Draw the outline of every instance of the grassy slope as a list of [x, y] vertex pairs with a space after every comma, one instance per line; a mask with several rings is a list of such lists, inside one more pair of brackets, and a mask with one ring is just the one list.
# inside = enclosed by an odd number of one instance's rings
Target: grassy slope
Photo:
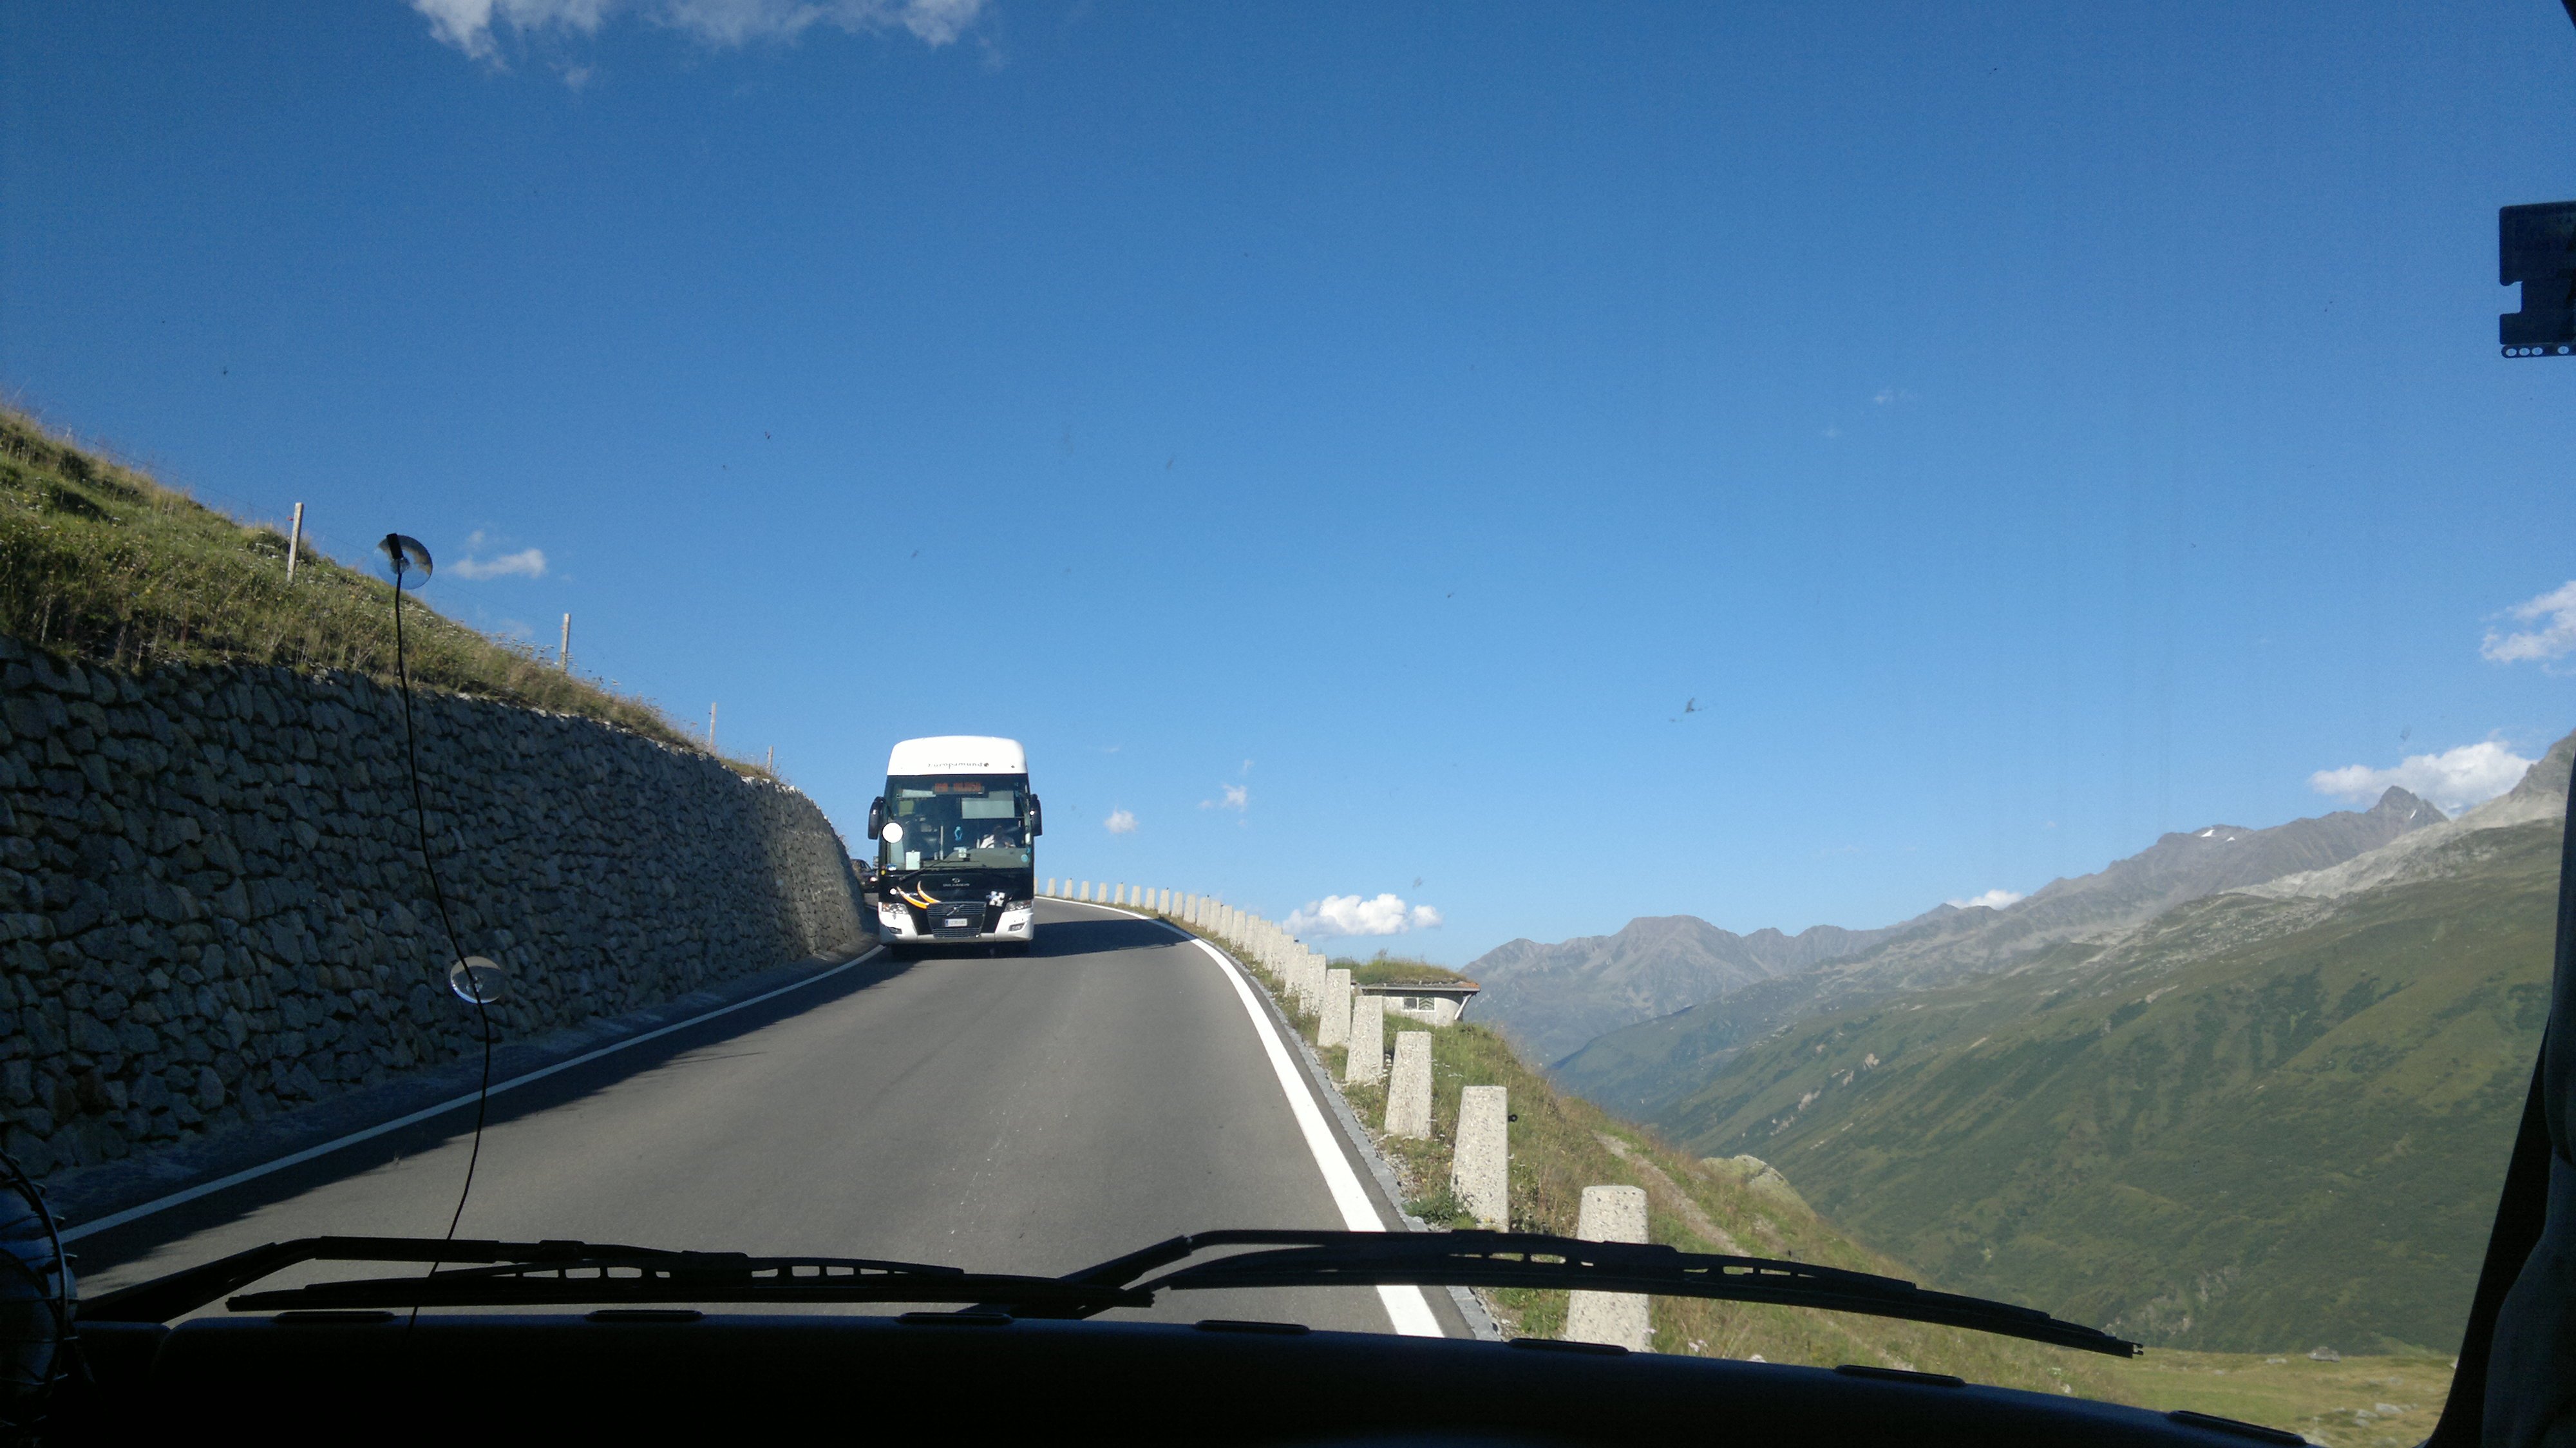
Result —
[[2156, 1343], [2243, 1351], [2314, 1345], [2448, 1348], [2462, 1321], [2546, 1006], [2559, 829], [2551, 822], [2480, 832], [2458, 846], [2477, 855], [2451, 878], [2367, 893], [2305, 928], [2229, 948], [2270, 916], [2310, 907], [2230, 895], [2194, 903], [2169, 916], [2170, 960], [2151, 952], [2105, 979], [2074, 946], [2016, 972], [1804, 1022], [1746, 1051], [1708, 1086], [1658, 1119], [1665, 1131], [1710, 1153], [1749, 1152], [1775, 1161], [1824, 1214], [1960, 1290], [2025, 1300]]
[[[291, 589], [285, 579], [286, 538], [272, 527], [244, 524], [53, 436], [22, 415], [0, 409], [0, 633], [64, 654], [134, 670], [165, 664], [241, 663], [362, 672], [390, 682], [395, 650], [386, 582], [305, 550]], [[685, 749], [698, 746], [648, 703], [617, 695], [437, 614], [424, 604], [405, 608], [408, 661], [416, 684], [602, 720]]]
[[1354, 985], [1380, 985], [1402, 983], [1460, 983], [1469, 979], [1460, 973], [1422, 961], [1381, 954], [1370, 959], [1334, 958], [1329, 961], [1330, 967], [1350, 969]]

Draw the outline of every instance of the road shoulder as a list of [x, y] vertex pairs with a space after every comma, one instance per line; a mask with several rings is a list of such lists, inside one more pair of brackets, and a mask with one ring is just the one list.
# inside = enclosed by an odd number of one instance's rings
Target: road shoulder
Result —
[[[482, 1079], [482, 1057], [478, 1054], [171, 1148], [62, 1174], [48, 1185], [48, 1198], [65, 1225], [64, 1238], [73, 1241], [380, 1135], [405, 1124], [472, 1107]], [[496, 1047], [490, 1076], [495, 1094], [570, 1066], [830, 978], [882, 958], [880, 946], [861, 951], [816, 957], [744, 975], [649, 1008]]]

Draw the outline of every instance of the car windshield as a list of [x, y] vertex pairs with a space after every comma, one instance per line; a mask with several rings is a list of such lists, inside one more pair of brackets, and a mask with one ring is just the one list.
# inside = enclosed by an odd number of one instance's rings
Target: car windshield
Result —
[[[2550, 1002], [2576, 707], [2576, 317], [2576, 28], [2559, 0], [2472, 5], [1140, 5], [1108, 0], [379, 0], [306, 7], [18, 2], [0, 16], [0, 1150], [52, 1204], [84, 1304], [225, 1318], [238, 1294], [446, 1272], [425, 1312], [623, 1309], [878, 1315], [969, 1309], [1610, 1347], [1730, 1366], [1942, 1373], [2033, 1394], [2240, 1418], [2346, 1448], [2422, 1441], [2452, 1389]], [[1234, 1231], [1532, 1239], [1420, 1258], [1325, 1246], [1160, 1288], [1028, 1287], [1176, 1239]], [[269, 1243], [402, 1238], [348, 1257], [310, 1251], [210, 1295], [113, 1296]], [[658, 1252], [749, 1253], [778, 1274], [637, 1266]], [[990, 1293], [898, 1301], [953, 1266]]]

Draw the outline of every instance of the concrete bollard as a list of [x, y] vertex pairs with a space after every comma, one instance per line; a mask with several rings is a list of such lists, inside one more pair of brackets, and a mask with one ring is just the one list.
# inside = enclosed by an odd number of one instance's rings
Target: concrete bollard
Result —
[[1091, 897], [1091, 882], [1084, 881], [1080, 883], [1079, 892], [1076, 898], [1081, 901], [1088, 903]]
[[1378, 998], [1353, 990], [1350, 995], [1349, 1050], [1345, 1063], [1344, 1081], [1350, 1083], [1374, 1082], [1383, 1079], [1385, 1071], [1383, 1031], [1385, 1016]]
[[1493, 1085], [1462, 1087], [1451, 1181], [1452, 1191], [1481, 1227], [1491, 1230], [1509, 1230], [1507, 1087]]
[[1320, 1015], [1317, 1042], [1319, 1047], [1346, 1045], [1349, 1039], [1351, 1014], [1349, 1009], [1351, 972], [1337, 969], [1328, 973]]
[[1432, 1126], [1431, 1032], [1408, 1030], [1396, 1034], [1393, 1069], [1382, 1126], [1389, 1137], [1429, 1138]]
[[[1616, 1345], [1637, 1353], [1650, 1349], [1649, 1297], [1642, 1294], [1576, 1290], [1570, 1294], [1565, 1337], [1571, 1341]], [[1636, 1186], [1595, 1185], [1583, 1189], [1576, 1238], [1604, 1242], [1643, 1243], [1648, 1240], [1646, 1193]]]
[[1046, 882], [1042, 895], [1052, 897], [1055, 892], [1054, 888], [1055, 882], [1053, 877], [1049, 877]]

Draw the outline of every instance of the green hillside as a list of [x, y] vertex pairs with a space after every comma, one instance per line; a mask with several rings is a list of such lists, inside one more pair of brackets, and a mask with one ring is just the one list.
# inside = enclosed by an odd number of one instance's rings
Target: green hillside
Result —
[[[2448, 1355], [2306, 1357], [2314, 1339], [2298, 1338], [2246, 1354], [2155, 1352], [2130, 1361], [1936, 1326], [1765, 1305], [1657, 1297], [1650, 1307], [1653, 1346], [1658, 1352], [1825, 1366], [1852, 1363], [1949, 1372], [1977, 1381], [2171, 1410], [2187, 1409], [2291, 1428], [2337, 1448], [2404, 1448], [2421, 1440], [2449, 1392]], [[1429, 1140], [1377, 1137], [1416, 1215], [1438, 1224], [1467, 1225], [1445, 1185], [1464, 1085], [1504, 1085], [1511, 1105], [1509, 1198], [1516, 1228], [1564, 1233], [1574, 1228], [1584, 1185], [1628, 1183], [1648, 1193], [1650, 1239], [1686, 1250], [1782, 1257], [1904, 1277], [1948, 1290], [1972, 1289], [1862, 1245], [1802, 1201], [1795, 1185], [1731, 1162], [1703, 1160], [1556, 1087], [1490, 1027], [1463, 1021], [1432, 1029], [1434, 1132]], [[1554, 1336], [1563, 1330], [1566, 1302], [1562, 1292], [1496, 1291], [1484, 1295], [1511, 1336]], [[1382, 1120], [1385, 1097], [1381, 1082], [1340, 1088], [1363, 1123]], [[1317, 1020], [1255, 965], [1309, 1043]], [[2081, 1320], [2062, 1303], [2026, 1295], [2018, 1300]], [[1333, 1046], [1318, 1053], [1337, 1078], [1345, 1049]]]
[[2249, 1352], [2328, 1342], [2345, 1350], [2449, 1349], [2462, 1322], [2546, 1007], [2561, 824], [2551, 819], [2464, 833], [2427, 852], [2411, 879], [2328, 900], [2221, 895], [2180, 907], [2116, 949], [2066, 944], [2004, 973], [1799, 1023], [1745, 1050], [1656, 1124], [1706, 1155], [1755, 1154], [1777, 1163], [1824, 1216], [1954, 1289], [2024, 1300], [2158, 1344]]

